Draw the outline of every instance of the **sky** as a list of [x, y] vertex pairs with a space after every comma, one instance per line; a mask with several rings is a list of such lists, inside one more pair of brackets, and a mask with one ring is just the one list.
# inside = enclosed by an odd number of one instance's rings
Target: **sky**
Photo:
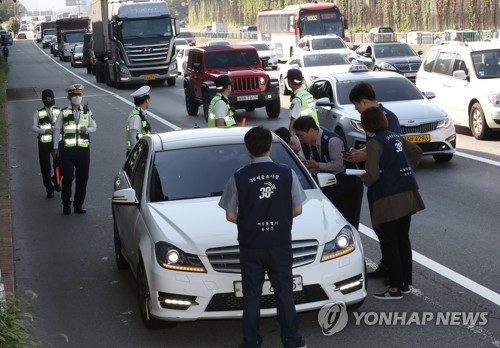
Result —
[[65, 6], [65, 0], [49, 0], [51, 1], [43, 0], [19, 0], [17, 1], [21, 3], [25, 6], [28, 11], [49, 10], [55, 10], [55, 11], [63, 9]]

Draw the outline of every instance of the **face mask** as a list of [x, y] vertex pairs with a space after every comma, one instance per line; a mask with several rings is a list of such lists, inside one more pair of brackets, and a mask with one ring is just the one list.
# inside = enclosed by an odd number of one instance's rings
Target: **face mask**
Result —
[[75, 96], [71, 98], [71, 103], [75, 105], [80, 105], [82, 101], [82, 97], [80, 96]]
[[55, 102], [54, 100], [49, 101], [43, 100], [43, 105], [44, 103], [45, 107], [51, 108], [50, 107], [54, 106]]

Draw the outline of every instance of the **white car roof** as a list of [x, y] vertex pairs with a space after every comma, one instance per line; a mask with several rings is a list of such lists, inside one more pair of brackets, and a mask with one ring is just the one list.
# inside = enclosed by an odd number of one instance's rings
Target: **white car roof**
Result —
[[400, 78], [407, 79], [402, 75], [396, 72], [384, 71], [380, 71], [376, 72], [370, 71], [363, 72], [350, 72], [342, 73], [328, 74], [321, 77], [327, 77], [333, 80], [342, 81], [354, 80], [358, 80], [362, 81], [368, 79], [377, 79], [396, 78]]

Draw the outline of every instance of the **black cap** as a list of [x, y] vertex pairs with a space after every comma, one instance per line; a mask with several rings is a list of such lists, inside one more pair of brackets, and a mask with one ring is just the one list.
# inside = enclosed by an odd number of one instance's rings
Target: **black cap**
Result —
[[232, 85], [231, 79], [230, 79], [228, 75], [219, 75], [216, 79], [215, 81], [215, 85], [219, 91], [220, 90], [225, 89], [227, 86]]
[[54, 92], [50, 89], [46, 89], [42, 91], [41, 99], [44, 100], [48, 100], [49, 97], [51, 99], [49, 100], [54, 100]]
[[289, 69], [286, 77], [289, 81], [291, 81], [295, 84], [301, 84], [303, 80], [303, 76], [301, 70], [297, 69]]

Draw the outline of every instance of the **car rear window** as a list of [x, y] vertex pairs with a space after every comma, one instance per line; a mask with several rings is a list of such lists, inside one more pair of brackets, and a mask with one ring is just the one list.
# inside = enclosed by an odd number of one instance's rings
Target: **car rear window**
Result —
[[342, 39], [338, 38], [323, 38], [321, 39], [313, 39], [312, 42], [312, 48], [313, 50], [334, 49], [341, 49], [346, 48], [346, 46]]
[[[244, 144], [223, 145], [180, 149], [157, 152], [154, 159], [153, 175], [151, 177], [151, 201], [190, 199], [217, 196], [221, 195], [228, 180], [237, 170], [249, 164], [250, 160]], [[271, 157], [274, 161], [286, 165], [295, 171], [304, 189], [312, 189], [313, 185], [309, 177], [302, 167], [299, 167], [298, 160], [281, 142], [274, 142]]]
[[424, 98], [420, 91], [415, 86], [412, 82], [405, 78], [397, 76], [397, 77], [371, 79], [355, 80], [350, 80], [340, 81], [337, 85], [337, 90], [340, 104], [350, 104], [349, 95], [352, 88], [357, 84], [363, 81], [371, 84], [375, 90], [377, 102], [382, 102], [397, 101], [420, 100]]

